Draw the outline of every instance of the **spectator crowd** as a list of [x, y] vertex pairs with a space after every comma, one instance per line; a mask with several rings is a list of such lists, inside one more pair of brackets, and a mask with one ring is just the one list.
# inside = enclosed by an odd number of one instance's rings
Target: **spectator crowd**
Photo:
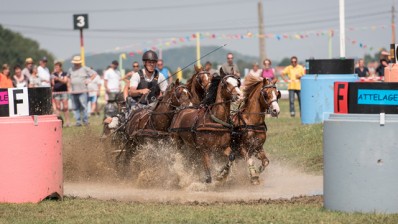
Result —
[[[118, 68], [119, 64], [115, 59], [103, 72], [102, 78], [95, 70], [83, 65], [80, 56], [74, 56], [71, 62], [73, 66], [67, 70], [63, 70], [63, 62], [56, 61], [53, 66], [53, 71], [50, 71], [47, 65], [48, 61], [46, 57], [39, 58], [37, 65], [32, 57], [26, 58], [24, 66], [18, 65], [11, 66], [7, 64], [2, 65], [0, 73], [0, 88], [20, 88], [27, 87], [31, 88], [44, 87], [51, 87], [53, 94], [53, 112], [59, 116], [63, 116], [65, 126], [71, 126], [69, 112], [70, 108], [74, 110], [75, 126], [89, 125], [88, 117], [91, 115], [99, 115], [98, 100], [101, 88], [104, 88], [106, 95], [106, 99], [111, 100], [116, 99], [118, 93], [122, 92], [125, 99], [131, 94], [130, 87], [139, 85], [140, 79], [138, 73], [141, 68], [140, 64], [135, 60], [132, 65], [132, 71], [127, 73], [123, 78]], [[292, 56], [290, 65], [285, 67], [278, 66], [272, 68], [272, 61], [268, 58], [262, 61], [261, 69], [259, 64], [254, 63], [252, 69], [245, 75], [271, 79], [278, 78], [278, 74], [283, 81], [287, 83], [289, 95], [290, 111], [291, 117], [295, 116], [294, 104], [295, 94], [300, 105], [300, 78], [305, 75], [305, 68], [299, 64], [297, 57]], [[384, 77], [384, 69], [388, 64], [388, 53], [382, 52], [380, 57], [380, 61], [376, 63], [369, 63], [367, 68], [364, 60], [360, 59], [356, 61], [355, 72], [358, 76], [363, 78], [372, 77]], [[226, 73], [233, 74], [241, 77], [240, 71], [238, 67], [234, 62], [234, 54], [228, 53], [225, 63], [220, 66]], [[170, 72], [165, 66], [163, 59], [156, 59], [154, 66], [164, 79], [168, 79], [168, 84], [172, 83], [173, 77]], [[214, 70], [211, 62], [206, 62], [205, 69], [212, 75], [218, 72], [215, 68]], [[142, 68], [148, 68], [144, 63]], [[134, 83], [130, 83], [132, 79]]]

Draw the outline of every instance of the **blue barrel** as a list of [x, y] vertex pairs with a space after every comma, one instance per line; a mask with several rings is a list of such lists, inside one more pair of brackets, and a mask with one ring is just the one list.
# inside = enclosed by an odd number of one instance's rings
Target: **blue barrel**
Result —
[[329, 74], [325, 75], [321, 74], [316, 75], [312, 74], [307, 74], [301, 78], [301, 119], [303, 124], [307, 124], [322, 123], [325, 117], [325, 113], [329, 114], [334, 112], [334, 82], [338, 81], [347, 82], [354, 82], [358, 80], [357, 74]]

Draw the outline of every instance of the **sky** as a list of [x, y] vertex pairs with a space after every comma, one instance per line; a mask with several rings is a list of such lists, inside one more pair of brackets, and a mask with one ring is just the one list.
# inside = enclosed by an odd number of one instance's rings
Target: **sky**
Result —
[[[192, 36], [197, 32], [201, 33], [200, 45], [222, 46], [226, 44], [225, 48], [252, 56], [259, 56], [258, 23], [257, 4], [262, 1], [265, 32], [267, 36], [265, 51], [267, 57], [277, 61], [296, 54], [301, 61], [310, 58], [323, 59], [328, 58], [331, 52], [332, 58], [339, 58], [339, 0], [202, 0], [197, 1], [189, 0], [74, 0], [63, 1], [53, 0], [1, 0], [0, 17], [0, 24], [38, 42], [41, 47], [53, 53], [58, 60], [64, 60], [80, 52], [79, 30], [73, 30], [73, 14], [87, 13], [89, 17], [89, 29], [83, 31], [86, 55], [108, 52], [124, 52], [128, 54], [135, 54], [150, 48], [166, 50], [170, 48], [195, 45], [196, 41]], [[391, 40], [391, 8], [395, 0], [345, 0], [346, 32], [346, 58], [359, 58], [366, 54], [375, 54], [382, 48], [389, 48]], [[327, 36], [331, 29], [334, 33], [333, 37]], [[332, 47], [329, 52], [329, 40]]]

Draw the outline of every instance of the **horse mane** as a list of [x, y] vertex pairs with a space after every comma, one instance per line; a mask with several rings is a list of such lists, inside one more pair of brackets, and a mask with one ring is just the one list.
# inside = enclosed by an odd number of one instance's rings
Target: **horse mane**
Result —
[[263, 79], [259, 77], [249, 76], [247, 76], [245, 79], [245, 83], [244, 81], [245, 86], [244, 93], [245, 103], [246, 105], [248, 100], [249, 101], [251, 97], [250, 97], [252, 93], [254, 93], [261, 85], [262, 87]]
[[205, 97], [202, 102], [205, 106], [211, 105], [211, 104], [215, 103], [217, 95], [217, 92], [218, 86], [222, 78], [220, 76], [216, 76], [212, 78], [209, 88]]
[[175, 84], [176, 83], [171, 83], [166, 89], [164, 93], [159, 99], [159, 101], [167, 100], [170, 96], [171, 90], [174, 88]]

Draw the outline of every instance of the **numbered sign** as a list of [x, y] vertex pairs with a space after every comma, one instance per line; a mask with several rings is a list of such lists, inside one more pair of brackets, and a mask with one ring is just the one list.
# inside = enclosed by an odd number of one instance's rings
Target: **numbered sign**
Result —
[[73, 15], [74, 30], [75, 29], [88, 29], [88, 14], [77, 14]]

